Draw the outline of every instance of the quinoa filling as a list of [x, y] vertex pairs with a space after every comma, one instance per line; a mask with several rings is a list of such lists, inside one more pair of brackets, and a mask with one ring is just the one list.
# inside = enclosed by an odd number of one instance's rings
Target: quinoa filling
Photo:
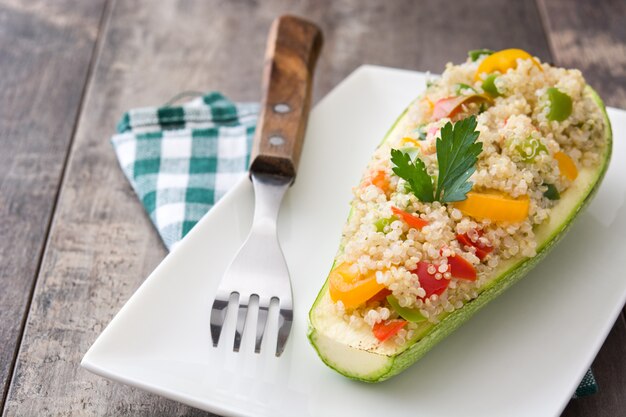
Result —
[[[354, 328], [369, 328], [381, 343], [402, 346], [425, 324], [434, 323], [478, 296], [500, 263], [511, 258], [535, 256], [537, 245], [534, 229], [549, 218], [560, 197], [575, 181], [579, 169], [600, 163], [605, 128], [601, 111], [585, 89], [586, 83], [579, 71], [552, 67], [518, 49], [471, 56], [461, 65], [448, 64], [441, 77], [430, 81], [424, 94], [409, 106], [405, 129], [389, 138], [376, 150], [358, 186], [354, 188], [351, 215], [343, 231], [341, 248], [329, 278], [329, 289], [335, 312]], [[439, 147], [462, 126], [475, 131], [479, 150], [465, 183], [449, 182], [450, 190], [456, 186], [463, 197], [446, 199], [437, 188], [444, 173]], [[417, 193], [411, 172], [398, 164], [403, 155], [416, 171], [421, 163], [433, 190]]]

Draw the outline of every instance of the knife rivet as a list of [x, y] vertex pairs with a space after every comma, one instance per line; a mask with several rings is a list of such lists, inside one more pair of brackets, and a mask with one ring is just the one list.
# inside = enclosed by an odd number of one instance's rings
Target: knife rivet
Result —
[[269, 143], [273, 146], [280, 146], [284, 144], [285, 142], [284, 138], [282, 136], [276, 135], [274, 135], [269, 137]]
[[277, 103], [279, 104], [274, 105], [273, 110], [277, 113], [287, 113], [291, 111], [291, 107], [288, 104], [284, 103]]

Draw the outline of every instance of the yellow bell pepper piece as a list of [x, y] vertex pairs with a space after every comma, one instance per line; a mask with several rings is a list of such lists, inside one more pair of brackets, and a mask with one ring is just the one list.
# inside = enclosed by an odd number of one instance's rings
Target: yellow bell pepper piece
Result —
[[574, 162], [568, 155], [563, 152], [558, 152], [554, 153], [554, 158], [557, 160], [560, 172], [560, 174], [568, 179], [568, 180], [573, 181], [577, 178], [578, 174], [577, 168]]
[[385, 288], [384, 284], [379, 284], [376, 280], [375, 273], [371, 272], [364, 276], [350, 270], [351, 265], [348, 263], [342, 263], [331, 271], [329, 278], [329, 290], [331, 298], [334, 302], [341, 301], [345, 308], [354, 308], [361, 305]]
[[455, 207], [460, 210], [464, 214], [480, 220], [487, 219], [495, 221], [519, 222], [524, 220], [528, 217], [530, 202], [529, 198], [526, 196], [516, 199], [500, 194], [490, 193], [468, 192], [466, 200], [455, 203]]
[[542, 71], [543, 70], [540, 64], [528, 53], [520, 49], [506, 49], [494, 53], [486, 57], [480, 64], [475, 74], [474, 79], [475, 81], [479, 80], [482, 73], [491, 73], [498, 71], [503, 74], [509, 69], [517, 67], [517, 59], [531, 59], [534, 65]]
[[402, 144], [407, 144], [407, 143], [415, 147], [419, 147], [418, 148], [421, 146], [420, 142], [410, 137], [404, 137], [402, 140]]

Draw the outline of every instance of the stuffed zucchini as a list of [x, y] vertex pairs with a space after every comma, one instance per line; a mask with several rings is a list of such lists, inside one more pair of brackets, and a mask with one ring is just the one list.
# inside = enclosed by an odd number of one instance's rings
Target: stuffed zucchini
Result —
[[359, 184], [355, 188], [350, 213], [332, 269], [309, 314], [309, 339], [323, 361], [329, 366], [347, 377], [369, 382], [380, 382], [404, 370], [491, 300], [515, 282], [545, 256], [592, 197], [604, 176], [611, 154], [612, 131], [602, 100], [585, 82], [579, 71], [553, 67], [520, 50], [512, 49], [501, 51], [471, 51], [466, 62], [460, 65], [448, 64], [441, 77], [429, 83], [425, 92], [404, 111], [375, 152]]

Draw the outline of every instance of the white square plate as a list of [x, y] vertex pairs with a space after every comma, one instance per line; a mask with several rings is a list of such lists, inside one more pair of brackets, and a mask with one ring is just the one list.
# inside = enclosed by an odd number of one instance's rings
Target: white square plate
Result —
[[[267, 348], [261, 355], [231, 353], [222, 339], [219, 349], [212, 349], [209, 328], [209, 311], [216, 285], [250, 228], [254, 197], [249, 180], [243, 179], [201, 221], [145, 281], [85, 355], [82, 365], [92, 372], [218, 414], [255, 417], [368, 416], [556, 416], [561, 412], [605, 339], [626, 299], [626, 281], [619, 260], [626, 254], [626, 164], [621, 160], [626, 154], [626, 111], [609, 110], [615, 134], [614, 161], [595, 199], [557, 248], [528, 276], [488, 306], [406, 372], [382, 384], [369, 385], [348, 380], [323, 365], [306, 339], [307, 313], [330, 268], [349, 208], [352, 186], [356, 184], [374, 148], [403, 108], [426, 87], [423, 73], [367, 66], [359, 68], [316, 106], [311, 115], [298, 178], [283, 203], [279, 224], [279, 235], [291, 273], [295, 301], [294, 326], [284, 355], [276, 359]], [[244, 344], [249, 350], [251, 337], [244, 337]]]

